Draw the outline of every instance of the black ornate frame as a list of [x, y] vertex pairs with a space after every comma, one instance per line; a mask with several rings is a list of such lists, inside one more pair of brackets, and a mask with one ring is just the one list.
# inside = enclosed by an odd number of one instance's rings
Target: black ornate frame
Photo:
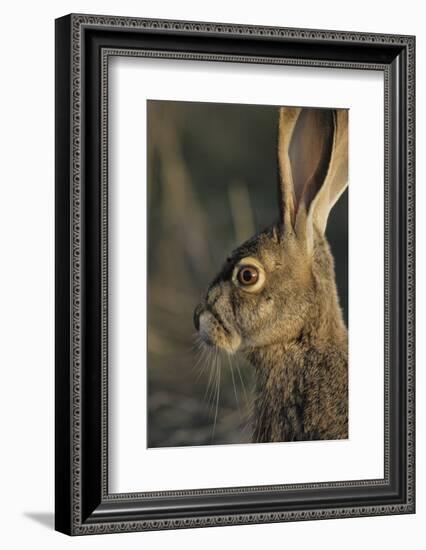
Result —
[[[191, 22], [83, 15], [70, 15], [56, 20], [56, 530], [73, 535], [330, 518], [414, 513], [414, 229], [415, 37], [388, 35]], [[326, 67], [383, 71], [385, 82], [385, 170], [384, 193], [385, 219], [385, 405], [384, 478], [372, 480], [148, 493], [108, 494], [107, 463], [107, 311], [107, 181], [107, 127], [108, 117], [107, 88], [108, 58], [113, 55]]]

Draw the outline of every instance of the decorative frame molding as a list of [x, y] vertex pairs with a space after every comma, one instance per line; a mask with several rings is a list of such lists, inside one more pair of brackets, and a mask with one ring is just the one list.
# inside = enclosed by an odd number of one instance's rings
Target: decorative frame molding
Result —
[[[414, 513], [414, 272], [415, 38], [407, 36], [160, 20], [84, 15], [69, 15], [56, 21], [56, 409], [56, 529], [74, 535], [131, 531], [410, 513]], [[383, 71], [385, 80], [385, 385], [385, 404], [384, 479], [374, 480], [148, 493], [108, 494], [107, 451], [108, 355], [107, 351], [108, 273], [108, 168], [107, 135], [108, 113], [108, 58], [116, 55], [249, 63], [264, 63]], [[176, 507], [176, 498], [187, 500], [187, 506]]]

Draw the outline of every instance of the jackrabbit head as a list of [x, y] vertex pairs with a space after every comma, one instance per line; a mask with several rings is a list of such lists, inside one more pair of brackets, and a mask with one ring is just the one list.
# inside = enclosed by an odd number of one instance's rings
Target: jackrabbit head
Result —
[[205, 297], [194, 311], [194, 324], [204, 342], [222, 348], [229, 352], [272, 345], [297, 338], [315, 314], [315, 308], [327, 307], [327, 293], [335, 294], [334, 270], [333, 261], [325, 236], [326, 225], [330, 211], [347, 186], [348, 180], [348, 112], [344, 110], [283, 107], [279, 110], [278, 152], [280, 220], [247, 241], [233, 252], [209, 287]]

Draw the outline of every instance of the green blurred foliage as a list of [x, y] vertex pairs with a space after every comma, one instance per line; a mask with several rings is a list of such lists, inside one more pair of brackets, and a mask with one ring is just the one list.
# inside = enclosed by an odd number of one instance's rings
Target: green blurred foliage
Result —
[[[237, 443], [250, 442], [250, 411], [252, 404], [252, 370], [242, 357], [234, 358], [232, 365], [224, 355], [216, 357], [200, 355], [192, 322], [194, 308], [229, 252], [255, 233], [278, 219], [277, 188], [277, 107], [266, 106], [160, 101], [147, 101], [148, 130], [148, 447]], [[348, 316], [348, 195], [347, 191], [332, 211], [327, 230], [327, 235], [335, 257], [337, 282], [341, 303], [346, 321]]]

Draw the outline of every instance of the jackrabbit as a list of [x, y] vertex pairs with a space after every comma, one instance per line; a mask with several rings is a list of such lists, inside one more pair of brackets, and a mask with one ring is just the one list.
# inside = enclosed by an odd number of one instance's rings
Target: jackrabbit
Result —
[[328, 214], [348, 184], [348, 114], [346, 110], [282, 107], [279, 111], [279, 127], [278, 148], [280, 221], [250, 239], [234, 251], [209, 287], [205, 297], [194, 311], [194, 324], [204, 343], [224, 349], [231, 354], [239, 350], [243, 352], [255, 369], [256, 386], [255, 390], [253, 442], [340, 439], [348, 438], [348, 360], [347, 331], [339, 304], [335, 281], [334, 262], [325, 234]]

